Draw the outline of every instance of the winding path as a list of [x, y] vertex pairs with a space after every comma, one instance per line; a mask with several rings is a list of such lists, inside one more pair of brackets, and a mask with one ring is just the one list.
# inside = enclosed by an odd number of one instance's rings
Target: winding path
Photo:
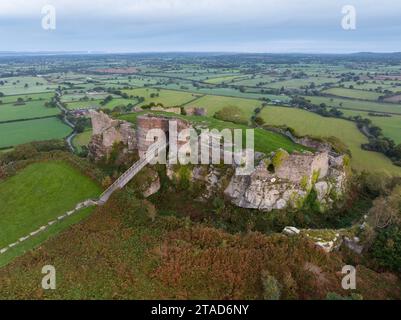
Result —
[[[72, 142], [73, 138], [77, 135], [77, 133], [75, 129], [75, 125], [68, 120], [67, 115], [69, 111], [69, 110], [64, 107], [59, 100], [58, 98], [56, 101], [56, 103], [57, 107], [62, 111], [63, 117], [63, 121], [69, 126], [73, 129], [72, 133], [65, 138], [68, 145], [70, 149], [74, 154], [75, 150], [75, 147], [74, 147]], [[61, 96], [61, 94], [57, 91], [55, 92], [59, 99]]]

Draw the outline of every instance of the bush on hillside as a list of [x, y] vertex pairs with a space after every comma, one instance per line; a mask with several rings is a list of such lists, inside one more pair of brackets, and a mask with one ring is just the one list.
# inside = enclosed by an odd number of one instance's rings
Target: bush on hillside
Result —
[[240, 108], [236, 106], [228, 106], [215, 113], [214, 118], [218, 119], [219, 120], [231, 122], [238, 124], [247, 125], [248, 121], [246, 117]]

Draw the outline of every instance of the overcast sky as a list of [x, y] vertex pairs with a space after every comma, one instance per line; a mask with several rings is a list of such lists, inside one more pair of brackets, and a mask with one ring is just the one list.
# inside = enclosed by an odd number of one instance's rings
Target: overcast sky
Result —
[[[215, 51], [256, 52], [326, 52], [340, 53], [366, 51], [382, 52], [401, 51], [401, 1], [397, 0], [0, 0], [0, 51], [94, 51], [117, 52], [182, 51]], [[344, 30], [340, 24], [343, 18], [342, 9], [344, 5], [353, 5], [356, 10], [356, 30]], [[56, 10], [56, 29], [51, 31], [42, 29], [42, 8], [46, 5], [53, 5]]]

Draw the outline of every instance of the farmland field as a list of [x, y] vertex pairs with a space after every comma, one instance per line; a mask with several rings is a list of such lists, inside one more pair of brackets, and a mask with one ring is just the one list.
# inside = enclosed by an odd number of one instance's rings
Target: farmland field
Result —
[[342, 109], [348, 109], [360, 111], [375, 111], [377, 112], [401, 114], [401, 105], [388, 104], [384, 103], [380, 103], [368, 101], [363, 101], [346, 99], [336, 98], [321, 97], [313, 96], [305, 96], [305, 98], [315, 104], [320, 105], [322, 102], [329, 106], [336, 107]]
[[254, 112], [255, 108], [260, 107], [261, 103], [260, 101], [247, 99], [218, 96], [205, 96], [184, 106], [184, 108], [195, 107], [201, 107], [207, 110], [207, 115], [211, 117], [218, 111], [225, 107], [232, 106], [236, 106], [240, 108], [243, 112], [248, 121]]
[[333, 88], [322, 91], [322, 93], [337, 96], [356, 99], [377, 101], [380, 96], [383, 96], [383, 94], [375, 92], [359, 90], [352, 89], [338, 88]]
[[93, 108], [97, 108], [101, 107], [100, 102], [104, 100], [100, 99], [96, 99], [98, 100], [79, 101], [68, 102], [67, 105], [67, 109], [71, 110], [80, 109], [90, 108], [95, 107]]
[[9, 147], [33, 141], [37, 141], [55, 139], [60, 139], [66, 137], [71, 132], [71, 128], [66, 125], [56, 117], [41, 119], [7, 123], [0, 124], [0, 148]]
[[106, 105], [102, 106], [102, 108], [112, 109], [119, 106], [126, 106], [129, 104], [135, 104], [139, 102], [135, 99], [134, 99], [114, 98], [114, 99], [107, 103]]
[[292, 79], [281, 81], [271, 83], [267, 85], [268, 86], [266, 87], [279, 89], [283, 87], [289, 89], [298, 89], [302, 87], [309, 86], [313, 83], [317, 86], [321, 85], [325, 83], [332, 83], [337, 82], [337, 79], [333, 78], [317, 78], [309, 77], [311, 78], [303, 79]]
[[180, 106], [192, 100], [197, 99], [198, 95], [192, 93], [170, 90], [157, 89], [147, 88], [136, 88], [138, 89], [126, 90], [122, 91], [126, 93], [131, 96], [137, 96], [144, 97], [145, 101], [139, 105], [148, 104], [152, 102], [157, 103], [163, 103], [163, 105], [167, 107]]
[[361, 149], [361, 144], [368, 142], [367, 138], [359, 131], [354, 123], [341, 119], [325, 118], [310, 112], [298, 109], [279, 107], [267, 107], [262, 110], [261, 115], [267, 124], [275, 126], [286, 125], [294, 129], [299, 135], [307, 135], [319, 137], [328, 137], [333, 136], [338, 138], [344, 142], [350, 150], [352, 155], [352, 164], [354, 168], [358, 170], [379, 171], [386, 171], [394, 174], [401, 175], [401, 168], [394, 166], [388, 158], [381, 154], [367, 151]]
[[236, 79], [241, 78], [239, 75], [226, 75], [228, 76], [224, 76], [215, 78], [211, 78], [207, 80], [205, 80], [205, 82], [213, 84], [228, 83], [234, 82]]
[[47, 101], [51, 99], [54, 95], [54, 93], [50, 92], [46, 92], [44, 93], [25, 94], [21, 95], [11, 95], [0, 97], [0, 102], [1, 100], [3, 104], [14, 103], [20, 98], [24, 100], [25, 101], [37, 101], [35, 100]]
[[[14, 176], [3, 181], [0, 181], [0, 201], [2, 209], [0, 213], [0, 224], [2, 228], [0, 235], [0, 248], [14, 242], [20, 238], [35, 230], [69, 210], [73, 209], [78, 202], [97, 196], [100, 192], [99, 186], [94, 182], [66, 163], [57, 161], [52, 162], [36, 163], [24, 168]], [[11, 249], [12, 251], [18, 247]]]
[[24, 104], [25, 105], [4, 104], [0, 105], [0, 122], [16, 120], [34, 118], [39, 117], [52, 116], [56, 115], [60, 113], [59, 109], [55, 107], [45, 107], [45, 101], [31, 101]]
[[385, 99], [384, 100], [384, 101], [394, 103], [401, 103], [401, 94], [397, 94], [399, 95], [395, 95], [387, 98]]
[[91, 138], [92, 132], [92, 130], [87, 130], [83, 132], [76, 135], [73, 140], [73, 145], [80, 151], [83, 146], [87, 146]]
[[401, 115], [392, 115], [389, 117], [370, 116], [368, 113], [364, 112], [355, 111], [347, 110], [342, 110], [346, 116], [358, 116], [358, 115], [371, 120], [373, 124], [381, 128], [382, 128], [384, 136], [388, 137], [394, 140], [396, 144], [401, 143]]
[[4, 78], [0, 79], [4, 84], [0, 86], [0, 92], [6, 95], [11, 95], [30, 94], [44, 92], [54, 91], [58, 86], [52, 84], [48, 84], [46, 80], [42, 78], [38, 77], [11, 77], [9, 78]]
[[[233, 97], [253, 99], [268, 98], [272, 100], [275, 99], [279, 99], [286, 103], [291, 99], [286, 95], [261, 94], [258, 88], [253, 89], [249, 89], [244, 92], [242, 92], [237, 89], [230, 87], [194, 87], [191, 83], [183, 82], [181, 83], [171, 83], [163, 85], [159, 85], [158, 87], [163, 88], [185, 92], [189, 92], [201, 95], [211, 95]], [[235, 82], [229, 85], [237, 85]], [[254, 92], [258, 90], [259, 92]]]
[[79, 98], [80, 99], [87, 97], [91, 100], [94, 99], [94, 100], [98, 100], [106, 98], [109, 94], [108, 93], [90, 94], [78, 93], [74, 93], [76, 94], [66, 94], [61, 96], [61, 101], [64, 102], [80, 102]]

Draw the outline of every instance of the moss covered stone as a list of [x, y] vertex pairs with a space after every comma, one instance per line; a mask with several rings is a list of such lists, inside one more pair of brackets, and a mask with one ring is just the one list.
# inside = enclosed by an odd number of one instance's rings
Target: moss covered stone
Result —
[[282, 164], [284, 160], [285, 161], [289, 156], [288, 152], [282, 149], [278, 149], [272, 158], [271, 161], [275, 169], [279, 168]]

